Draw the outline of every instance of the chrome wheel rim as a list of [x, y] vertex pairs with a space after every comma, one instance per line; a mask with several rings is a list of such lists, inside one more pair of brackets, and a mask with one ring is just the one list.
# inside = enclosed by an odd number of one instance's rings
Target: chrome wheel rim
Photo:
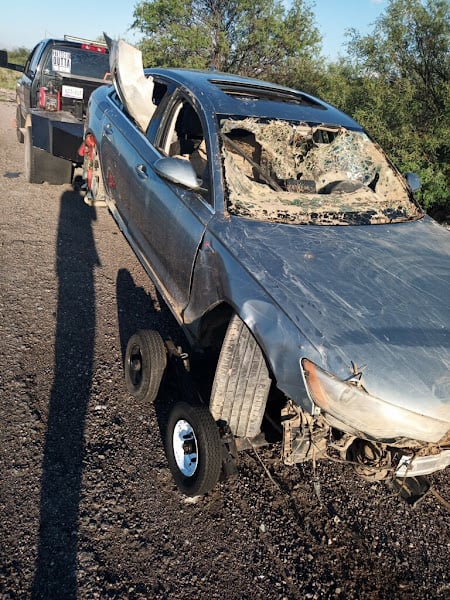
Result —
[[175, 460], [180, 472], [187, 477], [192, 477], [196, 471], [198, 464], [198, 445], [196, 436], [192, 427], [188, 421], [181, 419], [175, 424], [173, 432], [173, 437], [172, 441]]

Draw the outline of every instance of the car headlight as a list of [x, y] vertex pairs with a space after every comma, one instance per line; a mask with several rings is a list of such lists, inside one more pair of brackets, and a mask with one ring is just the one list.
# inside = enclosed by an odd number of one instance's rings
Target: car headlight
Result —
[[436, 443], [447, 433], [450, 423], [416, 413], [402, 407], [394, 405], [370, 394], [360, 385], [347, 381], [341, 380], [330, 373], [322, 369], [304, 357], [301, 361], [302, 372], [308, 393], [313, 403], [320, 408], [324, 416], [331, 426], [358, 436], [381, 441], [393, 443], [397, 438], [407, 438], [411, 440]]

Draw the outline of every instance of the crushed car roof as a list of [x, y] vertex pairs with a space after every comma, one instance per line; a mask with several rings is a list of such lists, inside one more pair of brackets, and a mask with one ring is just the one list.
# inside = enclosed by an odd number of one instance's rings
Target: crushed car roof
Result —
[[145, 75], [155, 77], [160, 76], [172, 80], [185, 87], [187, 91], [202, 99], [202, 104], [215, 114], [233, 114], [237, 116], [278, 117], [295, 120], [302, 119], [308, 122], [341, 125], [349, 129], [362, 130], [361, 126], [349, 116], [318, 98], [303, 92], [261, 80], [233, 75], [216, 71], [206, 71], [183, 69], [149, 68], [144, 69]]

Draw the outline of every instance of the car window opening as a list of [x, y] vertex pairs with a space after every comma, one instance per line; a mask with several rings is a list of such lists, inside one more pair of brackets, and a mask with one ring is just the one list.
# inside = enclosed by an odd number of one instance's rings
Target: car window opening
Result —
[[392, 166], [380, 148], [363, 131], [352, 131], [336, 125], [297, 123], [279, 120], [263, 121], [253, 118], [238, 120], [226, 118], [222, 121], [221, 130], [225, 176], [228, 194], [228, 210], [232, 214], [257, 220], [303, 224], [372, 224], [405, 221], [420, 217], [421, 213], [414, 202], [402, 177]]
[[191, 104], [183, 101], [175, 112], [175, 122], [171, 128], [170, 143], [168, 151], [169, 156], [182, 158], [190, 162], [198, 178], [201, 180], [203, 188], [207, 187], [208, 179], [208, 170], [206, 144], [202, 125], [199, 116]]

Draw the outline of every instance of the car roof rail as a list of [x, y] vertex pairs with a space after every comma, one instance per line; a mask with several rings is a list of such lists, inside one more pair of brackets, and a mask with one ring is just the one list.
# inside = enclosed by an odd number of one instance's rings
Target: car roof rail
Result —
[[82, 43], [95, 45], [105, 47], [107, 47], [107, 44], [105, 42], [99, 41], [90, 40], [74, 36], [68, 35], [64, 35], [64, 40], [67, 41], [77, 42]]

